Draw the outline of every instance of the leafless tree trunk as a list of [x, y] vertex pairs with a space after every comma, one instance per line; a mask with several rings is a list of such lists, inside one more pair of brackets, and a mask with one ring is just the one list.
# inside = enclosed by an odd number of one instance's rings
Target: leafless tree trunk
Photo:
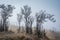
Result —
[[50, 21], [55, 22], [56, 20], [55, 21], [53, 17], [52, 19], [53, 15], [49, 14], [46, 13], [46, 11], [42, 11], [42, 9], [40, 12], [36, 13], [36, 24], [37, 22], [36, 29], [36, 34], [39, 35], [37, 36], [41, 38], [42, 36], [41, 28], [43, 23], [48, 21], [44, 20], [46, 19], [49, 19]]
[[20, 23], [22, 19], [22, 14], [17, 14], [17, 20], [19, 25], [18, 32], [19, 33], [21, 28], [20, 25]]
[[21, 11], [24, 16], [25, 20], [26, 32], [27, 33], [29, 33], [28, 21], [28, 19], [27, 21], [29, 14], [30, 16], [31, 11], [31, 7], [30, 7], [26, 5], [25, 4], [24, 8], [21, 8]]
[[8, 18], [12, 16], [11, 14], [14, 8], [13, 6], [9, 5], [5, 6], [3, 3], [2, 5], [0, 5], [1, 10], [2, 8], [1, 13], [2, 21], [3, 21], [2, 25], [3, 29], [1, 30], [6, 31], [8, 30], [7, 24], [6, 23]]

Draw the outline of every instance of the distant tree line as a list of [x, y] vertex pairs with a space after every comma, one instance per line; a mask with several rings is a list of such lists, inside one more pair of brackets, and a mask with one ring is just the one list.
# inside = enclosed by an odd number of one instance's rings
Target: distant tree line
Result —
[[[22, 20], [24, 14], [25, 23], [26, 31], [27, 34], [32, 34], [33, 32], [32, 31], [32, 27], [34, 20], [35, 20], [33, 16], [29, 15], [32, 13], [31, 9], [32, 8], [27, 5], [25, 5], [25, 7], [24, 5], [22, 9], [21, 7], [21, 13], [18, 13], [17, 16], [18, 26], [19, 24], [18, 33], [19, 33], [21, 28], [20, 25], [21, 20]], [[8, 22], [9, 17], [13, 16], [12, 13], [15, 8], [14, 6], [10, 5], [6, 5], [2, 4], [1, 6], [0, 4], [0, 10], [1, 10], [0, 14], [1, 14], [0, 27], [0, 32], [7, 31], [8, 31], [8, 27], [10, 26], [8, 26], [9, 20]], [[42, 37], [42, 33], [43, 34], [41, 30], [43, 28], [40, 28], [44, 25], [41, 25], [45, 22], [47, 22], [46, 18], [47, 19], [48, 19], [53, 22], [57, 22], [56, 21], [53, 17], [55, 15], [52, 15], [45, 12], [47, 11], [39, 10], [41, 11], [37, 12], [35, 17], [36, 19], [36, 29], [35, 33], [38, 37]]]

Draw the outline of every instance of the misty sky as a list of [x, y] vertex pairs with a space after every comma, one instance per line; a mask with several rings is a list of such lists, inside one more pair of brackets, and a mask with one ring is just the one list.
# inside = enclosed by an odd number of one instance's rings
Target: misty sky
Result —
[[[15, 8], [12, 15], [13, 15], [13, 16], [9, 18], [10, 24], [17, 25], [18, 24], [17, 21], [16, 16], [17, 18], [16, 14], [21, 12], [20, 8], [21, 10], [21, 6], [22, 8], [25, 4], [26, 5], [30, 6], [32, 11], [31, 15], [34, 17], [35, 17], [35, 13], [38, 12], [40, 11], [38, 10], [46, 10], [47, 12], [47, 13], [55, 15], [54, 18], [55, 16], [56, 22], [55, 23], [51, 22], [52, 21], [46, 20], [48, 21], [43, 24], [44, 28], [51, 29], [53, 30], [53, 28], [57, 30], [60, 30], [60, 0], [0, 0], [0, 4], [6, 4], [4, 5], [11, 4], [13, 6], [15, 6]], [[22, 20], [21, 25], [24, 25], [23, 21]], [[35, 25], [35, 21], [33, 25], [34, 27]]]

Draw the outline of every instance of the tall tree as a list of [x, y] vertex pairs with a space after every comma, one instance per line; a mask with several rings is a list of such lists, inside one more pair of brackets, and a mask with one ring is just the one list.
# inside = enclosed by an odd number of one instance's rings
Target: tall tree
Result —
[[31, 16], [29, 16], [28, 19], [28, 23], [29, 29], [29, 33], [32, 34], [32, 25], [34, 21], [34, 18]]
[[0, 20], [0, 32], [4, 31], [3, 30], [2, 24], [2, 20]]
[[18, 31], [19, 34], [21, 28], [20, 26], [20, 23], [22, 19], [22, 14], [17, 14], [17, 18], [19, 26]]
[[28, 17], [31, 13], [31, 7], [30, 7], [26, 5], [22, 8], [21, 7], [21, 12], [24, 16], [25, 20], [26, 32], [27, 34], [29, 32], [28, 29], [29, 31], [28, 27], [27, 23], [28, 25], [27, 21]]
[[13, 11], [14, 7], [10, 5], [6, 5], [2, 4], [3, 5], [0, 5], [1, 10], [2, 8], [1, 12], [1, 15], [3, 23], [3, 30], [6, 31], [8, 30], [5, 28], [7, 28], [6, 23], [8, 18], [12, 16], [11, 14]]
[[36, 28], [36, 32], [39, 38], [40, 35], [40, 38], [42, 34], [41, 33], [41, 28], [43, 23], [48, 21], [45, 19], [48, 19], [53, 22], [57, 21], [52, 17], [55, 16], [47, 13], [45, 12], [47, 11], [43, 11], [41, 10], [40, 12], [36, 13], [36, 25], [37, 23]]

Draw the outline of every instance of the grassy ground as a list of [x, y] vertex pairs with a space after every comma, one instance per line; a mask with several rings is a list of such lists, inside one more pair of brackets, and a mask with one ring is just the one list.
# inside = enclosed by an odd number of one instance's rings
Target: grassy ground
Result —
[[35, 38], [38, 38], [33, 36], [33, 35], [22, 33], [0, 33], [0, 40], [38, 40]]
[[[35, 35], [32, 34], [20, 33], [8, 32], [0, 32], [0, 40], [39, 40], [41, 39], [39, 38]], [[54, 32], [50, 32], [48, 30], [46, 36], [48, 37], [42, 37], [44, 38], [40, 40], [59, 40], [60, 40], [60, 31], [59, 33], [57, 32], [58, 33]]]

